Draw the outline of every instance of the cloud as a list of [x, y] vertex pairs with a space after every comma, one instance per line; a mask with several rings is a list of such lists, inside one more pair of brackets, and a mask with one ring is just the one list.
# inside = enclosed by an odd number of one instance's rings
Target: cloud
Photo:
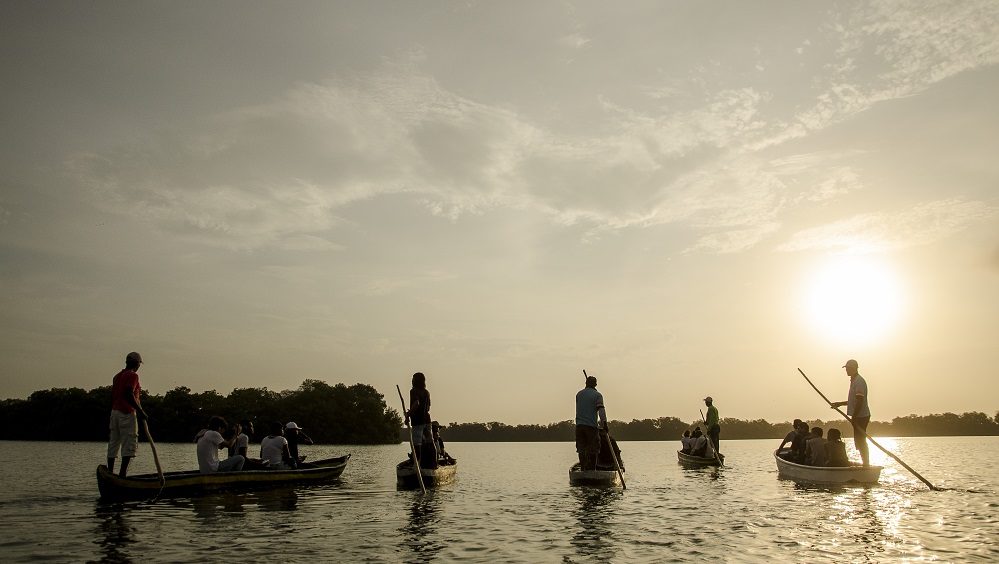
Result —
[[999, 11], [991, 0], [913, 4], [896, 1], [878, 2], [853, 6], [828, 25], [826, 31], [838, 45], [834, 58], [827, 63], [822, 73], [814, 76], [815, 102], [755, 141], [753, 147], [764, 148], [817, 131], [855, 115], [880, 102], [912, 96], [941, 81], [965, 71], [999, 63]]
[[[728, 252], [749, 249], [774, 233], [783, 216], [802, 202], [828, 201], [864, 187], [847, 154], [810, 153], [779, 157], [765, 151], [860, 113], [878, 101], [908, 96], [963, 70], [999, 62], [994, 3], [961, 2], [948, 6], [874, 5], [850, 12], [822, 31], [824, 38], [794, 42], [816, 52], [831, 42], [837, 47], [805, 86], [780, 86], [788, 92], [768, 90], [767, 85], [712, 81], [703, 69], [693, 93], [672, 78], [663, 85], [642, 85], [642, 103], [623, 103], [596, 91], [587, 93], [599, 102], [590, 127], [563, 133], [509, 105], [491, 105], [464, 97], [421, 70], [427, 59], [419, 47], [401, 63], [387, 63], [372, 72], [337, 75], [325, 81], [296, 83], [275, 99], [190, 123], [149, 132], [144, 141], [98, 153], [73, 155], [66, 169], [105, 208], [122, 214], [139, 213], [162, 229], [208, 244], [240, 249], [339, 250], [336, 233], [354, 204], [403, 194], [421, 203], [430, 214], [453, 220], [499, 207], [534, 211], [559, 226], [587, 223], [587, 238], [612, 230], [680, 222], [692, 228], [695, 241], [687, 251]], [[586, 47], [588, 38], [572, 32], [559, 41], [575, 49]], [[789, 91], [792, 97], [815, 91], [809, 103], [777, 105]]]
[[928, 245], [954, 234], [975, 223], [989, 220], [999, 212], [999, 207], [978, 201], [966, 201], [951, 199], [918, 204], [910, 209], [891, 214], [885, 213], [865, 214], [796, 233], [785, 243], [778, 247], [778, 251], [827, 250], [836, 250], [849, 253], [865, 253], [884, 252], [914, 246]]

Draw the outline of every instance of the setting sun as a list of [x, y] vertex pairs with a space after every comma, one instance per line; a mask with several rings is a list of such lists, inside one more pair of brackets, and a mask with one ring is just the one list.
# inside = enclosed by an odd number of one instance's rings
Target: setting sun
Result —
[[831, 259], [816, 272], [807, 287], [807, 292], [804, 298], [804, 306], [808, 321], [813, 329], [825, 336], [845, 343], [856, 344], [870, 343], [883, 337], [896, 326], [902, 313], [903, 301], [902, 289], [893, 270], [885, 263], [871, 257], [843, 256]]

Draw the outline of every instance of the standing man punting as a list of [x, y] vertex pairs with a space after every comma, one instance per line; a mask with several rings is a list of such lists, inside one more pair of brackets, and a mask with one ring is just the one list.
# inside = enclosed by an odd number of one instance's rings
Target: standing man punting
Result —
[[703, 400], [707, 408], [705, 421], [706, 433], [710, 441], [715, 452], [720, 454], [719, 447], [720, 430], [719, 417], [719, 413], [717, 407], [713, 406], [713, 398], [710, 395]]
[[832, 408], [847, 405], [847, 414], [853, 426], [854, 440], [855, 445], [861, 456], [864, 466], [869, 466], [869, 455], [866, 431], [871, 418], [868, 400], [868, 387], [865, 380], [859, 373], [859, 365], [856, 360], [850, 359], [843, 365], [850, 380], [848, 400], [831, 403]]
[[130, 460], [136, 453], [138, 438], [138, 422], [148, 417], [141, 406], [140, 399], [141, 390], [137, 372], [143, 362], [141, 355], [137, 352], [129, 352], [126, 357], [124, 368], [113, 378], [112, 393], [112, 408], [110, 416], [109, 429], [110, 433], [107, 456], [107, 466], [110, 472], [114, 471], [115, 460], [120, 449], [122, 458], [119, 475], [125, 478]]
[[607, 429], [607, 421], [602, 394], [596, 390], [597, 380], [594, 376], [586, 376], [585, 387], [576, 394], [576, 409], [575, 426], [576, 449], [578, 454], [581, 470], [592, 470], [596, 468], [597, 459], [600, 448], [600, 428]]

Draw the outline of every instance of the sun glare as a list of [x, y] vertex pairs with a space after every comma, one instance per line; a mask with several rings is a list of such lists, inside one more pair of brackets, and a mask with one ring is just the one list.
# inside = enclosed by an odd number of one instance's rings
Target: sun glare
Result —
[[840, 256], [832, 259], [815, 272], [804, 298], [808, 321], [815, 330], [827, 338], [850, 344], [870, 344], [883, 338], [896, 326], [902, 313], [903, 303], [902, 289], [893, 270], [887, 264], [872, 257]]

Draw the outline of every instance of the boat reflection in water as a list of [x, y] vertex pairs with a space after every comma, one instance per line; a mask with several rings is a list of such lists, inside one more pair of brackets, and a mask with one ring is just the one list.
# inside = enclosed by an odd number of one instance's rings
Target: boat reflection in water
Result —
[[617, 506], [623, 495], [622, 490], [615, 488], [572, 488], [571, 493], [578, 505], [572, 510], [578, 524], [570, 543], [581, 557], [596, 557], [602, 561], [614, 561], [616, 550], [613, 542], [614, 519]]
[[130, 562], [134, 559], [129, 555], [129, 547], [136, 542], [136, 528], [131, 524], [130, 515], [131, 510], [126, 503], [97, 503], [95, 507], [95, 518], [98, 525], [97, 538], [96, 542], [100, 547], [103, 562]]
[[431, 491], [424, 495], [419, 495], [413, 499], [408, 509], [408, 518], [405, 524], [400, 529], [404, 539], [403, 544], [412, 553], [412, 558], [407, 558], [406, 561], [427, 562], [435, 560], [444, 547], [438, 529], [440, 522], [440, 511], [443, 493]]

